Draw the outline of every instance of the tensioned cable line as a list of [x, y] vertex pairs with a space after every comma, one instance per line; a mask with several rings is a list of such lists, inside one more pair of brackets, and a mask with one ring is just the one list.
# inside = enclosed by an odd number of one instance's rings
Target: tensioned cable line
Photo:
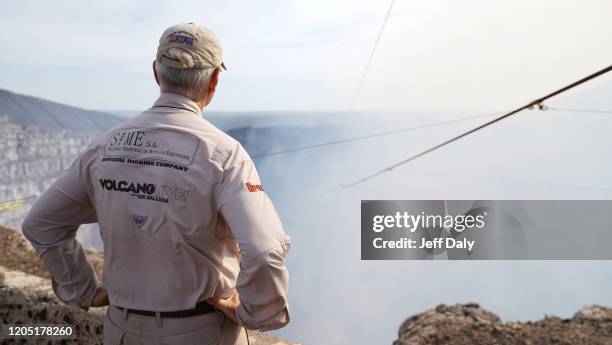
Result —
[[591, 113], [608, 114], [612, 114], [612, 110], [608, 110], [590, 109], [585, 109], [567, 108], [547, 107], [548, 108], [542, 110], [560, 111], [571, 112]]
[[456, 141], [471, 134], [511, 116], [524, 110], [532, 108], [536, 106], [543, 108], [543, 102], [553, 97], [604, 74], [612, 70], [612, 65], [605, 68], [579, 80], [549, 94], [520, 107], [492, 120], [485, 123], [468, 131], [458, 135], [432, 147], [415, 155], [409, 157], [352, 183], [342, 186], [346, 189], [365, 182], [373, 178], [383, 174], [412, 161], [429, 153]]
[[[426, 125], [410, 127], [370, 134], [361, 136], [335, 140], [327, 142], [302, 146], [292, 148], [288, 149], [262, 153], [253, 156], [250, 158], [255, 159], [299, 151], [312, 149], [367, 139], [383, 136], [391, 135], [415, 130], [439, 126], [466, 121], [479, 118], [489, 117], [500, 113], [502, 112], [496, 112], [472, 116], [451, 120], [427, 124]], [[553, 111], [579, 112], [588, 113], [612, 114], [612, 110], [582, 109], [549, 107], [545, 107], [539, 110], [546, 111], [548, 110]]]
[[488, 114], [483, 114], [445, 121], [427, 124], [425, 125], [398, 129], [376, 133], [355, 137], [347, 138], [316, 144], [307, 145], [283, 150], [268, 152], [252, 156], [252, 159], [256, 159], [293, 152], [317, 148], [334, 145], [351, 142], [384, 136], [406, 132], [421, 129], [435, 127], [455, 123], [466, 121], [479, 118], [488, 117], [498, 114], [499, 113], [486, 113]]
[[366, 64], [362, 73], [356, 89], [351, 100], [349, 107], [346, 112], [344, 120], [346, 120], [346, 116], [352, 112], [353, 108], [358, 97], [369, 70], [375, 54], [376, 50], [377, 50], [388, 21], [392, 12], [394, 6], [395, 0], [391, 0], [390, 4], [384, 19], [381, 27], [376, 38], [374, 45], [371, 51]]
[[12, 203], [26, 200], [38, 197], [40, 195], [32, 195], [28, 196], [15, 199], [9, 200], [0, 201], [0, 204]]
[[20, 198], [11, 200], [0, 201], [0, 212], [8, 211], [12, 211], [22, 207], [24, 205], [24, 201], [38, 197], [38, 195], [32, 195]]
[[[368, 59], [360, 77], [357, 87], [355, 90], [348, 108], [347, 109], [342, 120], [342, 125], [344, 125], [348, 117], [352, 112], [357, 99], [360, 95], [363, 84], [365, 80], [382, 37], [392, 12], [396, 0], [391, 0], [389, 6], [382, 24], [378, 33], [376, 39], [368, 57]], [[343, 184], [334, 176], [339, 187]]]
[[[576, 185], [556, 183], [533, 181], [505, 178], [472, 175], [452, 174], [438, 172], [422, 171], [396, 170], [396, 172], [404, 174], [443, 177], [453, 179], [465, 179], [488, 182], [499, 184], [519, 184], [530, 185], [540, 187], [555, 187], [590, 190], [604, 192], [608, 192], [612, 191], [612, 187], [581, 185]], [[276, 175], [285, 176], [306, 176], [327, 175], [333, 173], [341, 173], [345, 174], [364, 173], [372, 172], [374, 169], [350, 169], [346, 170], [337, 170], [301, 172], [286, 172], [275, 174], [269, 174], [266, 176], [272, 176]]]
[[[496, 112], [466, 117], [453, 120], [432, 123], [420, 126], [410, 127], [376, 133], [361, 136], [335, 140], [327, 142], [302, 146], [292, 148], [288, 149], [262, 153], [253, 156], [250, 158], [255, 159], [299, 151], [313, 149], [328, 146], [357, 141], [411, 131], [421, 129], [440, 126], [455, 123], [466, 121], [473, 119], [488, 117], [501, 113], [502, 112]], [[589, 113], [612, 114], [612, 110], [584, 109], [550, 107], [544, 107], [539, 110], [546, 111], [548, 110], [553, 111], [578, 112]]]

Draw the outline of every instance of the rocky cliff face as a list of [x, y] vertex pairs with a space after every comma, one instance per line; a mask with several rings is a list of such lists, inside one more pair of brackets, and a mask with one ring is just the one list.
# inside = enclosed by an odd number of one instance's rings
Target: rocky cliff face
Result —
[[[71, 309], [59, 301], [53, 294], [48, 274], [35, 252], [21, 234], [16, 231], [0, 227], [0, 323], [9, 324], [15, 323], [28, 324], [77, 324], [78, 341], [65, 341], [61, 344], [102, 344], [103, 320], [107, 308], [93, 308], [88, 312]], [[249, 332], [252, 345], [295, 345], [297, 344], [258, 332]], [[99, 277], [102, 275], [103, 253], [89, 250], [87, 254], [88, 258], [93, 265]], [[23, 340], [2, 340], [1, 344], [24, 344]], [[32, 341], [24, 343], [33, 344], [47, 344], [47, 342]]]
[[534, 322], [502, 322], [498, 316], [491, 312], [481, 308], [478, 304], [469, 304], [448, 306], [443, 304], [407, 319], [401, 326], [399, 330], [399, 336], [393, 345], [478, 345], [485, 344], [508, 345], [612, 345], [612, 309], [594, 305], [589, 305], [580, 310], [570, 319], [564, 319], [548, 316], [542, 320]]
[[[15, 228], [20, 228], [21, 223], [37, 196], [50, 186], [73, 161], [79, 153], [83, 151], [98, 132], [91, 130], [84, 130], [76, 131], [43, 128], [31, 126], [19, 125], [11, 121], [8, 116], [0, 114], [0, 167], [0, 201], [10, 201], [5, 205], [9, 206], [21, 203], [13, 209], [0, 212], [0, 224]], [[22, 201], [18, 200], [22, 198], [28, 198]]]
[[[0, 90], [0, 167], [0, 224], [19, 230], [22, 221], [38, 195], [48, 188], [87, 146], [95, 136], [121, 122], [120, 118], [109, 114], [72, 107], [32, 97], [17, 94], [4, 90]], [[96, 226], [84, 226], [78, 237], [87, 246], [94, 246], [98, 240], [96, 234]]]

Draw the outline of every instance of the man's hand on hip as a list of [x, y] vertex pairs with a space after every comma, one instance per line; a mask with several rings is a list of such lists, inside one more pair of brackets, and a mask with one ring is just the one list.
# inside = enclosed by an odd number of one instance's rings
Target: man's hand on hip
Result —
[[108, 306], [109, 304], [109, 300], [107, 290], [103, 287], [98, 287], [94, 296], [91, 303], [90, 307], [99, 307]]
[[232, 320], [237, 323], [238, 323], [236, 316], [236, 310], [240, 304], [240, 300], [237, 290], [233, 289], [230, 296], [226, 297], [227, 298], [211, 297], [205, 301], [221, 311]]
[[[104, 287], [98, 287], [90, 304], [89, 307], [102, 307], [107, 306], [110, 304], [107, 291]], [[59, 297], [58, 293], [58, 289], [57, 282], [52, 278], [51, 277], [51, 282], [54, 293]]]

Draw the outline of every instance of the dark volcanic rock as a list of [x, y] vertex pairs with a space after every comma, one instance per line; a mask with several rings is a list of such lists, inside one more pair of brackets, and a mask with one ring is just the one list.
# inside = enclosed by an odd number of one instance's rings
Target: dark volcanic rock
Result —
[[571, 319], [561, 319], [557, 317], [546, 317], [542, 320], [534, 322], [511, 322], [503, 323], [498, 316], [482, 308], [477, 303], [459, 304], [451, 306], [442, 305], [413, 316], [405, 321], [400, 327], [399, 336], [393, 345], [478, 345], [485, 344], [508, 345], [612, 345], [612, 309], [594, 305], [589, 305], [581, 310]]

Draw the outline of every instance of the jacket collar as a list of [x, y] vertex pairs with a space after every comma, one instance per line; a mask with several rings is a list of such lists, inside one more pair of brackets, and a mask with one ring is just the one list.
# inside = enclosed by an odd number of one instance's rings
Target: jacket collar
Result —
[[190, 99], [186, 97], [177, 94], [169, 93], [162, 93], [158, 99], [154, 102], [153, 108], [170, 108], [186, 110], [195, 114], [201, 116], [202, 112], [197, 103]]

